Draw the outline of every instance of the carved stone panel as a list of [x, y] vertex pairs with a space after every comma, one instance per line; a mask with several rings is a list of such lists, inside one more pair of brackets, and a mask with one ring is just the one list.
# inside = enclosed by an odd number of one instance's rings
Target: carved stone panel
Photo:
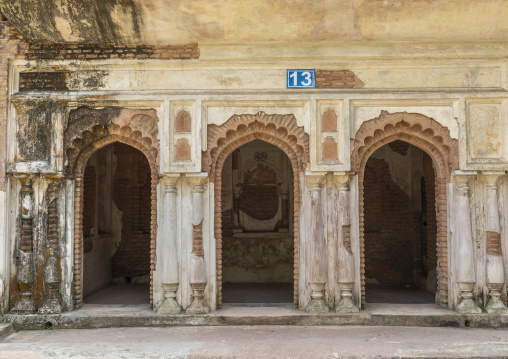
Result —
[[182, 109], [177, 114], [175, 122], [175, 132], [178, 133], [188, 133], [192, 131], [192, 125], [190, 113], [186, 110]]
[[342, 100], [317, 100], [316, 126], [316, 130], [313, 135], [314, 149], [314, 153], [312, 161], [317, 170], [339, 170], [341, 165], [344, 163], [343, 153], [345, 153], [343, 144], [347, 142], [344, 137], [346, 132], [343, 131], [342, 114]]
[[180, 139], [176, 142], [175, 151], [175, 161], [191, 161], [191, 147], [188, 140], [186, 139]]
[[503, 160], [503, 142], [505, 138], [505, 127], [501, 119], [501, 104], [470, 103], [468, 110], [468, 145], [470, 162], [481, 162], [493, 160]]

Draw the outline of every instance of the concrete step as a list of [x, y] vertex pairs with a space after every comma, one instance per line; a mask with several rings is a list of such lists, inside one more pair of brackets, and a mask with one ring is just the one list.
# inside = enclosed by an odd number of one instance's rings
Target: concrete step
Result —
[[0, 339], [2, 339], [12, 333], [14, 329], [12, 323], [0, 323]]
[[508, 315], [491, 315], [486, 313], [469, 315], [461, 314], [429, 304], [369, 304], [367, 308], [358, 313], [348, 314], [341, 314], [333, 312], [321, 314], [311, 314], [295, 309], [289, 304], [279, 305], [224, 305], [222, 309], [205, 315], [190, 315], [186, 314], [172, 315], [158, 315], [147, 305], [106, 305], [88, 304], [75, 311], [60, 314], [46, 315], [35, 314], [31, 315], [7, 314], [2, 318], [4, 322], [12, 323], [15, 329], [36, 329], [69, 328], [79, 329], [92, 328], [171, 326], [218, 326], [241, 325], [291, 325], [300, 326], [333, 325], [392, 326], [497, 328], [508, 328]]

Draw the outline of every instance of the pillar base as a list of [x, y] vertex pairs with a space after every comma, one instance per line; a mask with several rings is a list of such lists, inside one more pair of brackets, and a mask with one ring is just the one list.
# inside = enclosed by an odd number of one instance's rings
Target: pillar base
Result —
[[49, 289], [49, 293], [48, 297], [41, 308], [37, 311], [42, 314], [56, 314], [61, 313], [63, 308], [58, 298], [58, 294], [59, 282], [55, 282], [53, 283], [48, 283]]
[[59, 299], [53, 298], [55, 299], [48, 299], [44, 304], [39, 310], [38, 312], [42, 314], [57, 314], [62, 312], [62, 306], [58, 300]]
[[324, 301], [323, 296], [324, 287], [324, 283], [311, 283], [312, 294], [311, 295], [311, 301], [308, 305], [306, 309], [307, 313], [329, 313], [329, 308]]
[[476, 305], [472, 291], [474, 287], [474, 282], [461, 282], [463, 281], [457, 283], [461, 291], [461, 296], [462, 300], [455, 309], [458, 313], [465, 314], [477, 314], [482, 313], [482, 310]]
[[352, 298], [342, 298], [336, 307], [336, 312], [339, 313], [356, 313], [360, 311], [360, 309], [355, 305], [351, 299]]
[[182, 310], [180, 306], [176, 300], [176, 292], [178, 287], [178, 283], [174, 284], [169, 284], [163, 283], [163, 287], [165, 292], [165, 299], [162, 304], [157, 310], [157, 314], [179, 314]]
[[487, 313], [492, 314], [508, 314], [508, 309], [500, 299], [498, 300], [489, 300], [489, 302], [485, 309], [486, 309]]
[[335, 309], [337, 313], [357, 313], [360, 309], [353, 303], [352, 298], [352, 290], [354, 283], [348, 282], [338, 282], [341, 287], [341, 298], [338, 304]]
[[166, 298], [162, 304], [157, 310], [157, 314], [163, 315], [164, 314], [177, 314], [181, 313], [182, 310], [180, 306], [174, 298]]
[[12, 313], [27, 314], [34, 314], [37, 310], [31, 298], [31, 293], [29, 292], [22, 292], [20, 295], [20, 299], [12, 309], [11, 311]]
[[508, 314], [508, 309], [500, 299], [501, 295], [500, 291], [504, 284], [499, 284], [489, 284], [490, 293], [489, 294], [490, 298], [488, 303], [485, 309], [486, 309], [487, 313], [492, 314]]
[[185, 310], [187, 314], [206, 314], [210, 311], [204, 299], [204, 289], [206, 284], [194, 284], [190, 283], [193, 290], [193, 295], [192, 293], [193, 300], [189, 307]]
[[457, 304], [456, 310], [458, 313], [465, 314], [478, 314], [482, 313], [482, 311], [476, 304], [473, 299], [469, 298], [464, 298], [458, 306]]

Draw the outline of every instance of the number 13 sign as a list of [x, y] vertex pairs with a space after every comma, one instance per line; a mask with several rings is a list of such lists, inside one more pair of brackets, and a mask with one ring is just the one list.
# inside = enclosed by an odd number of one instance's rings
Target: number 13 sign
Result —
[[292, 69], [287, 71], [287, 88], [315, 88], [315, 70], [311, 69]]

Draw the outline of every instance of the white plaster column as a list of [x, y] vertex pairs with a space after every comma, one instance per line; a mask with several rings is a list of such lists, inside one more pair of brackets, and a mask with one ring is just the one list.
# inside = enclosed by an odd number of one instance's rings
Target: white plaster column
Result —
[[508, 310], [500, 299], [505, 280], [505, 276], [501, 245], [501, 236], [498, 200], [497, 182], [499, 178], [505, 172], [482, 172], [486, 182], [487, 200], [485, 210], [486, 222], [485, 226], [486, 234], [486, 242], [487, 253], [486, 257], [487, 265], [487, 284], [489, 292], [489, 300], [486, 309], [488, 313], [508, 313]]
[[456, 237], [457, 248], [456, 252], [457, 274], [457, 282], [461, 292], [461, 301], [456, 308], [456, 311], [460, 313], [481, 313], [481, 309], [476, 305], [472, 291], [476, 281], [475, 276], [474, 246], [471, 222], [471, 216], [469, 198], [469, 181], [473, 173], [462, 173], [456, 172], [454, 176], [456, 192], [456, 206], [455, 210], [457, 214], [456, 227]]
[[338, 215], [339, 224], [338, 222], [334, 228], [338, 230], [337, 237], [337, 260], [338, 264], [337, 279], [340, 289], [340, 300], [336, 308], [336, 312], [343, 313], [350, 313], [359, 312], [359, 308], [352, 302], [352, 292], [354, 284], [355, 274], [355, 264], [354, 257], [351, 246], [350, 229], [351, 231], [350, 204], [350, 198], [349, 177], [346, 173], [345, 175], [337, 175], [332, 178], [338, 191], [338, 201], [332, 205], [336, 206], [335, 211]]
[[180, 174], [176, 174], [163, 177], [160, 181], [164, 187], [164, 195], [165, 213], [163, 221], [161, 251], [164, 258], [160, 258], [162, 261], [162, 282], [165, 298], [163, 302], [157, 310], [157, 314], [180, 314], [181, 308], [176, 299], [178, 287], [180, 282], [179, 277], [179, 263], [177, 249], [177, 200], [178, 194], [177, 183], [180, 178]]
[[201, 174], [197, 176], [187, 177], [191, 185], [192, 197], [192, 224], [193, 228], [192, 235], [192, 250], [190, 264], [190, 282], [192, 290], [192, 301], [189, 307], [187, 308], [186, 313], [191, 314], [204, 314], [209, 312], [209, 308], [204, 298], [204, 292], [207, 282], [206, 265], [204, 255], [202, 228], [204, 216], [203, 213], [203, 201], [204, 185], [207, 179], [207, 174]]
[[33, 179], [30, 174], [15, 174], [22, 186], [20, 192], [21, 202], [20, 215], [20, 219], [19, 223], [21, 227], [19, 233], [20, 237], [17, 249], [17, 280], [19, 288], [20, 296], [19, 300], [12, 309], [13, 313], [31, 314], [36, 312], [36, 308], [32, 300], [31, 290], [35, 280], [35, 272], [33, 247], [33, 224], [34, 208]]
[[307, 263], [310, 272], [309, 283], [312, 291], [311, 296], [311, 301], [305, 310], [310, 313], [325, 313], [330, 311], [324, 300], [324, 289], [327, 277], [327, 257], [326, 255], [327, 243], [323, 229], [321, 194], [322, 187], [325, 179], [324, 175], [306, 175], [305, 180], [310, 192], [311, 201], [310, 210], [310, 223], [300, 225], [307, 225], [308, 229], [307, 234], [309, 242], [309, 263]]

